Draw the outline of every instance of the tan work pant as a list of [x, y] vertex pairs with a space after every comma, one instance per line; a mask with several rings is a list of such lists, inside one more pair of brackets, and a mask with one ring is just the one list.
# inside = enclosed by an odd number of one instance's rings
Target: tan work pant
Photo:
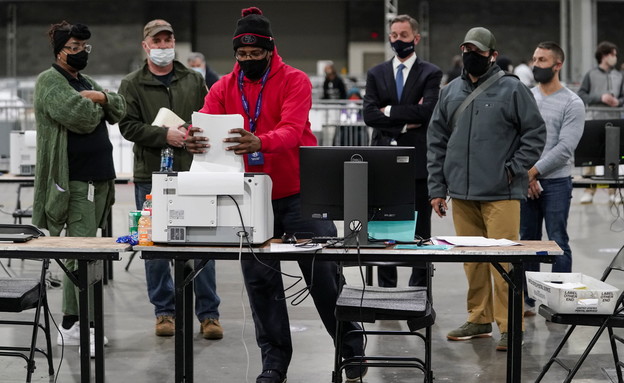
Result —
[[[500, 239], [518, 240], [520, 221], [520, 200], [484, 201], [473, 201], [453, 199], [452, 204], [453, 218], [456, 234], [460, 236], [481, 236], [489, 238]], [[467, 309], [469, 314], [468, 322], [480, 324], [490, 323], [496, 321], [501, 333], [507, 332], [508, 324], [508, 285], [497, 270], [489, 263], [465, 263], [464, 267], [468, 282]], [[506, 263], [501, 264], [505, 270], [509, 270], [510, 265]]]

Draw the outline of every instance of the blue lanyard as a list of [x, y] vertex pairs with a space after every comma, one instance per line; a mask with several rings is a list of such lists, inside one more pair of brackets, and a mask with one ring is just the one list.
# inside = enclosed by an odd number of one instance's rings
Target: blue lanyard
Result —
[[238, 83], [241, 94], [242, 104], [244, 110], [249, 120], [250, 133], [255, 133], [256, 127], [256, 123], [259, 117], [261, 111], [262, 97], [262, 93], [270, 71], [270, 67], [262, 77], [261, 87], [256, 105], [254, 117], [252, 118], [249, 112], [249, 103], [243, 92], [243, 80], [244, 74], [242, 70], [239, 73]]

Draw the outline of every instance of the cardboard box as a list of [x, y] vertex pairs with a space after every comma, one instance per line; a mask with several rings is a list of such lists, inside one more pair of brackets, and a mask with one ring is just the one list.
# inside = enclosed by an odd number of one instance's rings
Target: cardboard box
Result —
[[597, 279], [578, 273], [558, 273], [536, 272], [526, 272], [528, 295], [540, 303], [548, 306], [562, 314], [612, 314], [619, 295], [619, 289]]

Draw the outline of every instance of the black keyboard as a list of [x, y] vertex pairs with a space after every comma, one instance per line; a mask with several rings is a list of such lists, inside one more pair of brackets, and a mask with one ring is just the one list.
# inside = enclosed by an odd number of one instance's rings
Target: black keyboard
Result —
[[342, 238], [326, 236], [320, 236], [316, 237], [313, 237], [309, 240], [313, 243], [324, 243], [337, 241], [341, 241], [343, 239]]

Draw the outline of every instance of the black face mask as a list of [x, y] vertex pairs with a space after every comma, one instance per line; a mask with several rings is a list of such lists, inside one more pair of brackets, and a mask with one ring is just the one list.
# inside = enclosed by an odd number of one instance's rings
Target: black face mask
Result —
[[486, 73], [491, 65], [490, 56], [481, 56], [478, 52], [474, 51], [464, 52], [462, 56], [464, 67], [468, 73], [476, 77], [479, 77]]
[[553, 67], [545, 68], [540, 68], [536, 66], [534, 66], [532, 72], [533, 70], [533, 75], [536, 82], [541, 83], [549, 83], [553, 78], [555, 74], [553, 70], [554, 66]]
[[67, 60], [67, 64], [73, 68], [79, 71], [84, 69], [87, 65], [88, 59], [88, 53], [84, 50], [80, 52], [75, 54], [67, 54], [66, 56]]
[[409, 42], [405, 42], [401, 40], [396, 40], [395, 42], [391, 42], [391, 46], [394, 51], [399, 58], [405, 58], [412, 54], [414, 52], [415, 48], [413, 41]]
[[245, 76], [250, 80], [255, 81], [260, 79], [268, 67], [269, 60], [267, 56], [263, 59], [257, 60], [253, 60], [238, 61], [239, 64]]

